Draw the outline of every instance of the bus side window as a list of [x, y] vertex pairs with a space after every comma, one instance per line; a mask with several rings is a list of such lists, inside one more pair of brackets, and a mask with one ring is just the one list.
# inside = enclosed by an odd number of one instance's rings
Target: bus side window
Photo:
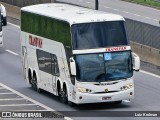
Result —
[[45, 61], [44, 52], [40, 50], [37, 49], [37, 57], [39, 69], [42, 71], [45, 71]]
[[51, 55], [52, 57], [51, 56], [52, 60], [52, 74], [56, 76], [59, 76], [59, 74], [60, 76], [58, 63], [56, 55], [52, 55], [54, 54]]
[[52, 73], [51, 70], [51, 57], [49, 53], [45, 52], [44, 51], [45, 55], [44, 53], [45, 58], [44, 62], [45, 60], [45, 72], [52, 74], [50, 73]]

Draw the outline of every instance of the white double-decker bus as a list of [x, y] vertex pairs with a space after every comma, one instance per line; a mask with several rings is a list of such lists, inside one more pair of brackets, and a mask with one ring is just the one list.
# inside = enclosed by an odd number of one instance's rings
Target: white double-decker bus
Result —
[[125, 22], [124, 18], [118, 15], [112, 14], [75, 6], [66, 4], [54, 3], [42, 4], [25, 7], [21, 9], [21, 38], [22, 56], [24, 75], [25, 78], [32, 87], [39, 92], [43, 89], [57, 96], [65, 103], [69, 103], [70, 105], [77, 104], [89, 103], [108, 102], [113, 101], [120, 104], [123, 100], [129, 100], [134, 98], [134, 93], [133, 70], [139, 70], [140, 62], [139, 58], [136, 54], [132, 54], [131, 48], [127, 39], [125, 27]]

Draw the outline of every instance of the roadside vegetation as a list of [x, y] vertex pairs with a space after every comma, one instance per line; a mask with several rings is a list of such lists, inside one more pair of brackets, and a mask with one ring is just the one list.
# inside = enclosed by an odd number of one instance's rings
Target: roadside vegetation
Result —
[[144, 5], [157, 8], [160, 9], [160, 0], [123, 0], [121, 1], [126, 1], [135, 3]]

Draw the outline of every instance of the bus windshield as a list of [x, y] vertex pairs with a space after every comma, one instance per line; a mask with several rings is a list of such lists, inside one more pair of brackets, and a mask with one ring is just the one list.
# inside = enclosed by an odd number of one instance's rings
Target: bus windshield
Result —
[[79, 49], [89, 49], [102, 48], [110, 46], [127, 45], [128, 45], [127, 36], [125, 30], [125, 22], [123, 21], [106, 21], [104, 22], [97, 22], [87, 23], [73, 24], [71, 28], [72, 36], [72, 42], [73, 48], [74, 50]]
[[103, 82], [112, 81], [129, 78], [133, 76], [132, 61], [131, 55], [131, 51], [123, 51], [119, 52], [116, 52], [92, 54], [76, 55], [75, 54], [75, 58], [77, 65], [77, 80], [81, 82]]

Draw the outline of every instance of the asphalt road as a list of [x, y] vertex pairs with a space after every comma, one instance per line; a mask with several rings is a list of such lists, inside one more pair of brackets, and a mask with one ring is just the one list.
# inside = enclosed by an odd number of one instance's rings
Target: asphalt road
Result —
[[[20, 55], [20, 29], [12, 25], [8, 24], [8, 26], [4, 27], [3, 26], [4, 34], [4, 47], [0, 49], [0, 83], [10, 87], [15, 90], [24, 95], [46, 106], [48, 106], [52, 109], [60, 112], [74, 119], [85, 119], [81, 116], [77, 116], [82, 113], [88, 113], [92, 111], [93, 113], [89, 115], [91, 117], [86, 117], [84, 118], [88, 120], [93, 119], [91, 120], [102, 119], [115, 120], [119, 119], [126, 120], [147, 120], [151, 119], [153, 120], [157, 120], [160, 118], [153, 117], [155, 118], [137, 117], [124, 117], [126, 118], [113, 117], [107, 118], [109, 117], [98, 117], [98, 113], [96, 112], [100, 111], [104, 112], [104, 113], [108, 111], [160, 111], [160, 86], [160, 78], [159, 76], [151, 75], [147, 73], [141, 72], [135, 73], [135, 98], [132, 102], [128, 103], [123, 103], [120, 105], [116, 105], [111, 103], [95, 104], [90, 104], [73, 107], [71, 107], [60, 102], [58, 98], [50, 94], [51, 93], [44, 92], [40, 94], [35, 91], [24, 81], [22, 71], [22, 67]], [[92, 117], [92, 115], [97, 116], [97, 117]], [[126, 112], [125, 112], [121, 114], [126, 114]], [[27, 109], [28, 108], [24, 108], [23, 110]], [[66, 111], [70, 111], [71, 112], [66, 112]], [[0, 106], [1, 110], [2, 106]], [[76, 116], [78, 117], [73, 117]]]
[[[139, 5], [132, 3], [126, 2], [119, 0], [99, 0], [99, 10], [100, 10], [104, 11], [121, 15], [126, 18], [128, 18], [139, 21], [146, 23], [148, 23], [152, 25], [159, 26], [160, 14], [160, 10], [153, 8], [145, 6]], [[57, 0], [55, 1], [66, 2], [74, 4], [91, 8], [95, 9], [95, 0]]]

